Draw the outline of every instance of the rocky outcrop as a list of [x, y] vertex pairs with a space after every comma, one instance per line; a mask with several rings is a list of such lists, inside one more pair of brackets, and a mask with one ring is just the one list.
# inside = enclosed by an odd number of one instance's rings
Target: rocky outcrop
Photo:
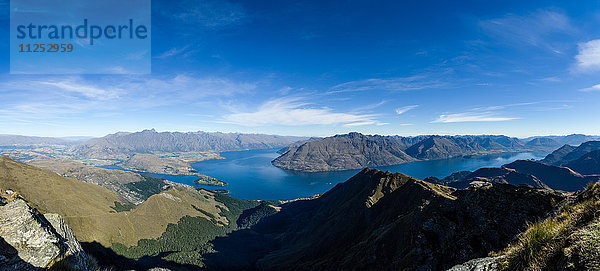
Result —
[[82, 248], [80, 244], [77, 240], [74, 234], [70, 228], [60, 215], [56, 214], [44, 214], [44, 218], [51, 224], [56, 233], [60, 237], [63, 242], [64, 255], [66, 256], [67, 261], [69, 261], [71, 265], [77, 267], [77, 269], [84, 270], [88, 267], [88, 260], [85, 253]]
[[496, 262], [500, 257], [487, 257], [483, 258], [479, 258], [471, 260], [459, 265], [457, 265], [447, 270], [449, 271], [494, 271], [499, 270], [498, 263]]
[[41, 268], [46, 268], [58, 263], [73, 267], [77, 270], [88, 270], [87, 257], [70, 229], [59, 215], [53, 214], [42, 215], [32, 208], [22, 199], [17, 199], [0, 206], [0, 248], [0, 270], [37, 270]]

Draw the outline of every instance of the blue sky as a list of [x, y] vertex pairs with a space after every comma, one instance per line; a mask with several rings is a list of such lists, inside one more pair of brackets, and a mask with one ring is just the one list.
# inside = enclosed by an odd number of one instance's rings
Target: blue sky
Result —
[[266, 133], [287, 135], [324, 136], [355, 131], [371, 134], [402, 135], [433, 134], [502, 134], [521, 137], [536, 135], [582, 133], [600, 135], [600, 1], [242, 1], [152, 1], [152, 73], [148, 75], [9, 75], [9, 2], [0, 2], [1, 20], [0, 93], [0, 134], [17, 134], [47, 136], [89, 135], [100, 136], [110, 133], [154, 128], [160, 131], [212, 131]]

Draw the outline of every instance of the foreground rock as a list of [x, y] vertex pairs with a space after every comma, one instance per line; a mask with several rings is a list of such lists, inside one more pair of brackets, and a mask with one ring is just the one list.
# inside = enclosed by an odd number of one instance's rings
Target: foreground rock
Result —
[[70, 229], [59, 215], [53, 214], [40, 215], [35, 209], [30, 208], [23, 199], [15, 199], [0, 206], [0, 270], [36, 270], [49, 267], [56, 264], [72, 267], [76, 270], [88, 270], [88, 264], [86, 255]]
[[474, 259], [462, 264], [453, 267], [447, 270], [449, 271], [494, 271], [499, 270], [499, 266], [497, 262], [501, 257], [486, 257], [484, 258], [480, 258]]

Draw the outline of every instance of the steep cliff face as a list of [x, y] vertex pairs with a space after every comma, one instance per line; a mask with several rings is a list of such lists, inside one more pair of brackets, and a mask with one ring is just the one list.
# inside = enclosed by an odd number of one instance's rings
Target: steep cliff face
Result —
[[41, 268], [46, 268], [59, 263], [64, 266], [70, 266], [80, 270], [88, 270], [88, 260], [79, 243], [75, 238], [72, 231], [59, 215], [55, 214], [42, 215], [32, 208], [22, 199], [15, 199], [0, 205], [0, 270], [37, 270]]

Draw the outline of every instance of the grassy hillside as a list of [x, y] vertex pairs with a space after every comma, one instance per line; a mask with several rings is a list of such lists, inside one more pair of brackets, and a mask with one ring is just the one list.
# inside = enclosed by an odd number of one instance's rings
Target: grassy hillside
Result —
[[589, 184], [585, 191], [579, 193], [574, 199], [566, 201], [553, 215], [535, 224], [531, 224], [527, 230], [519, 236], [518, 240], [499, 254], [505, 256], [500, 262], [503, 270], [600, 270], [600, 183]]
[[[119, 214], [111, 214], [111, 208], [118, 199], [116, 194], [102, 187], [73, 179], [62, 177], [54, 173], [36, 168], [4, 157], [0, 157], [0, 188], [5, 189], [11, 189], [16, 191], [28, 200], [32, 205], [43, 213], [59, 213], [67, 222], [73, 230], [79, 240], [99, 240], [106, 241], [107, 237], [104, 232], [109, 231], [111, 221], [108, 217], [124, 216]], [[120, 219], [116, 217], [115, 222]]]
[[[107, 169], [84, 165], [83, 163], [64, 159], [55, 159], [38, 157], [27, 162], [28, 164], [38, 168], [54, 172], [61, 176], [67, 177], [94, 184], [104, 187], [118, 194], [123, 203], [132, 202], [130, 203], [139, 204], [153, 194], [161, 192], [164, 184], [160, 179], [154, 179], [144, 175], [132, 172], [120, 170]], [[159, 189], [145, 189], [157, 187]], [[144, 189], [137, 189], [139, 187]]]
[[240, 216], [243, 211], [257, 206], [259, 202], [246, 200], [238, 199], [215, 193], [212, 198], [222, 204], [227, 206], [226, 208], [218, 207], [220, 210], [218, 217], [201, 209], [198, 210], [207, 215], [197, 217], [185, 216], [176, 224], [170, 224], [162, 235], [158, 238], [154, 240], [143, 239], [139, 241], [137, 246], [127, 247], [119, 243], [115, 244], [111, 247], [114, 251], [121, 255], [131, 258], [140, 258], [149, 255], [160, 255], [159, 257], [165, 260], [172, 261], [182, 264], [189, 264], [203, 266], [204, 264], [202, 255], [206, 253], [214, 252], [213, 246], [209, 242], [220, 236], [224, 236], [238, 228], [235, 222]]
[[197, 190], [190, 188], [173, 186], [166, 190], [149, 198], [141, 204], [129, 211], [116, 212], [114, 208], [119, 199], [115, 193], [99, 186], [68, 178], [18, 162], [5, 157], [0, 157], [0, 188], [14, 190], [18, 192], [43, 213], [59, 213], [73, 230], [78, 240], [82, 242], [91, 242], [96, 241], [106, 247], [110, 246], [114, 243], [120, 243], [129, 246], [136, 245], [140, 239], [155, 239], [161, 236], [170, 224], [176, 224], [184, 217], [199, 217], [209, 219], [220, 227], [229, 225], [233, 220], [228, 219], [226, 214], [229, 209], [224, 203], [219, 202], [214, 198], [220, 196], [206, 190]]

